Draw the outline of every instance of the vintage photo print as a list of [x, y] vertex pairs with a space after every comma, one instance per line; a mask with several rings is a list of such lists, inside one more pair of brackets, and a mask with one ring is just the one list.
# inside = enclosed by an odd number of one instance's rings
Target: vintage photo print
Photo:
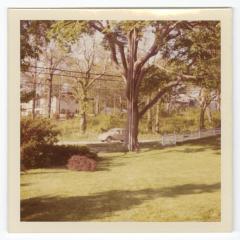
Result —
[[231, 9], [9, 9], [9, 151], [9, 229], [14, 232], [160, 232], [231, 231], [231, 83]]

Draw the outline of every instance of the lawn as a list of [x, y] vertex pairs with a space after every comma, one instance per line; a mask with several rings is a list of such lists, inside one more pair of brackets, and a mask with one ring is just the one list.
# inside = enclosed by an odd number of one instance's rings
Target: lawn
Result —
[[128, 153], [112, 151], [98, 153], [102, 159], [98, 164], [98, 169], [94, 172], [78, 172], [65, 169], [34, 169], [21, 174], [21, 221], [158, 221], [162, 222], [175, 221], [220, 221], [221, 216], [220, 209], [220, 138], [209, 138], [202, 140], [186, 143], [177, 146], [162, 148], [158, 146], [143, 146], [139, 153]]

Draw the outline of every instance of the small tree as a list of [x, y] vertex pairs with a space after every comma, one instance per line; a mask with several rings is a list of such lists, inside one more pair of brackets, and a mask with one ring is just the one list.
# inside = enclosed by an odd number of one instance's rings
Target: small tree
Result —
[[[91, 38], [85, 35], [73, 46], [69, 56], [70, 57], [69, 62], [71, 65], [73, 70], [77, 70], [81, 73], [79, 77], [76, 78], [73, 84], [72, 91], [72, 95], [79, 105], [80, 125], [80, 132], [84, 134], [87, 128], [87, 113], [90, 100], [92, 100], [89, 95], [90, 90], [92, 89], [96, 81], [101, 81], [101, 78], [104, 74], [106, 70], [106, 58], [99, 47], [96, 46], [95, 38]], [[77, 56], [75, 52], [78, 52]], [[100, 67], [100, 63], [102, 64]]]

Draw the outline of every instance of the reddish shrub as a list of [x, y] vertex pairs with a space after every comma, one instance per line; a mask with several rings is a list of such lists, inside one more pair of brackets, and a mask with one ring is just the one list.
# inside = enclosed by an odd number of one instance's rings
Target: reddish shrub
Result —
[[96, 169], [96, 161], [86, 156], [77, 155], [73, 155], [68, 161], [67, 166], [67, 168], [71, 170], [84, 171], [95, 171]]

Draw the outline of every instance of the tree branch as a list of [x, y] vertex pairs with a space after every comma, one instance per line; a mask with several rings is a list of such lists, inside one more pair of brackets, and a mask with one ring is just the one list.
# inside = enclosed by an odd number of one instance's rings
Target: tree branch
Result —
[[172, 88], [176, 86], [180, 83], [182, 79], [180, 78], [176, 81], [170, 82], [170, 83], [166, 85], [163, 89], [159, 90], [159, 91], [155, 97], [147, 104], [146, 104], [143, 108], [139, 113], [139, 118], [141, 118], [147, 111], [149, 109], [155, 104], [156, 104], [161, 97], [168, 91], [172, 89]]
[[107, 66], [106, 62], [104, 65], [104, 69], [102, 73], [91, 80], [88, 84], [86, 88], [86, 90], [88, 90], [96, 80], [100, 79], [105, 73], [106, 69], [106, 64]]
[[[160, 48], [163, 44], [165, 39], [170, 32], [175, 29], [175, 27], [182, 21], [178, 21], [168, 25], [161, 28], [158, 26], [156, 27], [156, 31], [158, 31], [158, 33], [156, 33], [155, 39], [152, 45], [145, 55], [136, 62], [135, 66], [136, 70], [137, 68], [141, 68], [150, 58], [157, 54]], [[167, 39], [166, 39], [167, 41], [169, 40]]]
[[128, 67], [127, 64], [126, 58], [124, 50], [124, 46], [122, 45], [118, 45], [118, 46], [120, 53], [122, 63], [124, 70], [125, 75], [127, 72]]

